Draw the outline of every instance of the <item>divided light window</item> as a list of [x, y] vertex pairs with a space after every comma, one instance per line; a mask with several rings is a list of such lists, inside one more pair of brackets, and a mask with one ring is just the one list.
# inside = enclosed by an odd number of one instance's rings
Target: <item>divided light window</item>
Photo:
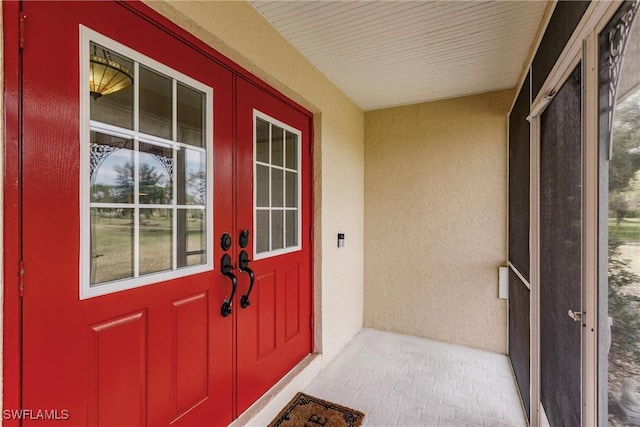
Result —
[[[81, 266], [81, 298], [92, 297], [212, 269], [211, 239], [212, 173], [211, 157], [212, 133], [212, 89], [188, 77], [107, 38], [83, 27], [81, 53], [81, 124], [82, 185]], [[121, 80], [112, 92], [108, 88], [110, 80]]]
[[301, 181], [300, 164], [300, 146], [301, 132], [264, 114], [254, 110], [254, 197], [255, 215], [254, 220], [255, 240], [255, 258], [259, 259], [291, 252], [301, 249], [300, 242], [300, 185]]

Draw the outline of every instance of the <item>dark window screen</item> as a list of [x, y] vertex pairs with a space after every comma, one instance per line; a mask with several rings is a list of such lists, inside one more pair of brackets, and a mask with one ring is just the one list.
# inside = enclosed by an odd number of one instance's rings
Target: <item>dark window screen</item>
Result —
[[510, 267], [509, 275], [509, 355], [526, 412], [528, 418], [530, 421], [530, 291]]
[[526, 119], [530, 110], [530, 79], [528, 74], [509, 117], [509, 260], [525, 278], [529, 281], [529, 258], [530, 180], [530, 132], [529, 123]]
[[540, 289], [541, 367], [541, 399], [551, 426], [580, 426], [580, 402], [581, 324], [568, 317], [568, 310], [581, 311], [581, 113], [581, 70], [579, 65], [572, 73], [541, 116], [540, 176]]
[[560, 55], [565, 46], [590, 3], [589, 1], [564, 1], [560, 0], [557, 4], [555, 8], [532, 64], [532, 97], [534, 100]]

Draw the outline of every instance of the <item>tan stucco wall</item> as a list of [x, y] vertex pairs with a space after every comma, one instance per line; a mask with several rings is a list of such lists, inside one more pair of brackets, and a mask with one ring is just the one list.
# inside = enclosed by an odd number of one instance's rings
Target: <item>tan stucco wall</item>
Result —
[[[316, 345], [329, 360], [361, 329], [363, 318], [363, 239], [364, 205], [364, 113], [302, 56], [248, 3], [243, 1], [217, 2], [182, 2], [150, 1], [147, 4], [212, 46], [225, 55], [315, 113], [315, 202], [316, 206], [315, 229], [315, 251]], [[338, 249], [336, 241], [338, 231], [347, 234], [346, 248]]]
[[506, 257], [506, 158], [507, 136], [506, 115], [513, 97], [513, 90], [508, 90], [441, 101], [367, 112], [365, 116], [365, 326], [425, 337], [505, 353], [507, 314], [506, 301], [498, 298], [498, 266], [504, 265]]

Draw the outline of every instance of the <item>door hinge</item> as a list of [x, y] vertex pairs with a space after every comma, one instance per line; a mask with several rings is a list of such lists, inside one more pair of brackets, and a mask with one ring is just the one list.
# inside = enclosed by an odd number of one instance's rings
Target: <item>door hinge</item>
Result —
[[18, 289], [19, 297], [23, 297], [24, 289], [24, 263], [23, 261], [19, 261], [18, 278]]
[[313, 330], [313, 325], [314, 327], [313, 320], [313, 316], [309, 316], [309, 326], [310, 330]]
[[24, 49], [25, 45], [25, 30], [26, 18], [27, 18], [26, 14], [22, 13], [20, 13], [19, 18], [19, 49]]

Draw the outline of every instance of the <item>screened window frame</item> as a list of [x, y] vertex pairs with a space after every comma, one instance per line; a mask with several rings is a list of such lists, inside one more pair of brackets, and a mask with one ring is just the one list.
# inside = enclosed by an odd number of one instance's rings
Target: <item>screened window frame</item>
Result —
[[[253, 191], [253, 228], [254, 232], [253, 251], [255, 260], [265, 259], [281, 255], [302, 251], [302, 131], [291, 126], [257, 109], [253, 109]], [[297, 168], [296, 172], [297, 184], [296, 214], [297, 222], [297, 245], [286, 247], [286, 212], [295, 210], [286, 207], [286, 193], [283, 191], [283, 207], [273, 207], [271, 193], [271, 168], [283, 169], [285, 177], [287, 172], [292, 172], [292, 169], [286, 167], [286, 147], [283, 145], [283, 167], [273, 165], [271, 157], [271, 132], [269, 144], [269, 164], [257, 161], [257, 118], [265, 121], [297, 136], [297, 150], [296, 154]], [[257, 200], [258, 187], [257, 178], [257, 165], [269, 166], [269, 208], [258, 207]], [[258, 241], [257, 214], [258, 210], [269, 212], [269, 250], [258, 253]], [[283, 239], [284, 248], [272, 250], [273, 241], [272, 230], [272, 214], [273, 210], [283, 210], [283, 226], [284, 230]], [[283, 134], [283, 139], [286, 144], [286, 136]]]
[[[214, 270], [213, 252], [214, 220], [214, 180], [213, 157], [214, 152], [213, 135], [213, 88], [142, 54], [83, 25], [79, 25], [79, 57], [80, 131], [79, 135], [80, 153], [80, 176], [79, 180], [80, 198], [79, 300], [82, 300]], [[171, 208], [174, 213], [179, 209], [203, 209], [205, 221], [206, 263], [190, 266], [176, 267], [176, 214], [172, 219], [172, 269], [163, 271], [135, 276], [136, 270], [134, 266], [134, 277], [115, 280], [91, 285], [91, 209], [94, 204], [91, 200], [90, 181], [90, 135], [92, 131], [122, 138], [130, 139], [134, 142], [135, 170], [139, 169], [139, 143], [149, 143], [161, 147], [172, 148], [174, 160], [178, 149], [186, 148], [205, 153], [206, 181], [206, 205], [177, 205], [177, 188], [173, 185]], [[134, 93], [134, 130], [90, 120], [89, 71], [89, 47], [92, 42], [111, 50], [134, 61], [134, 85], [139, 85], [137, 78], [140, 65], [173, 79], [172, 108], [172, 129], [173, 141], [138, 132], [138, 89]], [[180, 82], [205, 94], [204, 134], [204, 147], [199, 147], [177, 141], [177, 86]], [[153, 204], [146, 204], [135, 198], [137, 202], [131, 204], [130, 208], [135, 210], [158, 207]], [[139, 227], [134, 212], [134, 239], [139, 241]], [[139, 190], [136, 185], [134, 189], [136, 195]], [[163, 204], [162, 209], [170, 209]]]

